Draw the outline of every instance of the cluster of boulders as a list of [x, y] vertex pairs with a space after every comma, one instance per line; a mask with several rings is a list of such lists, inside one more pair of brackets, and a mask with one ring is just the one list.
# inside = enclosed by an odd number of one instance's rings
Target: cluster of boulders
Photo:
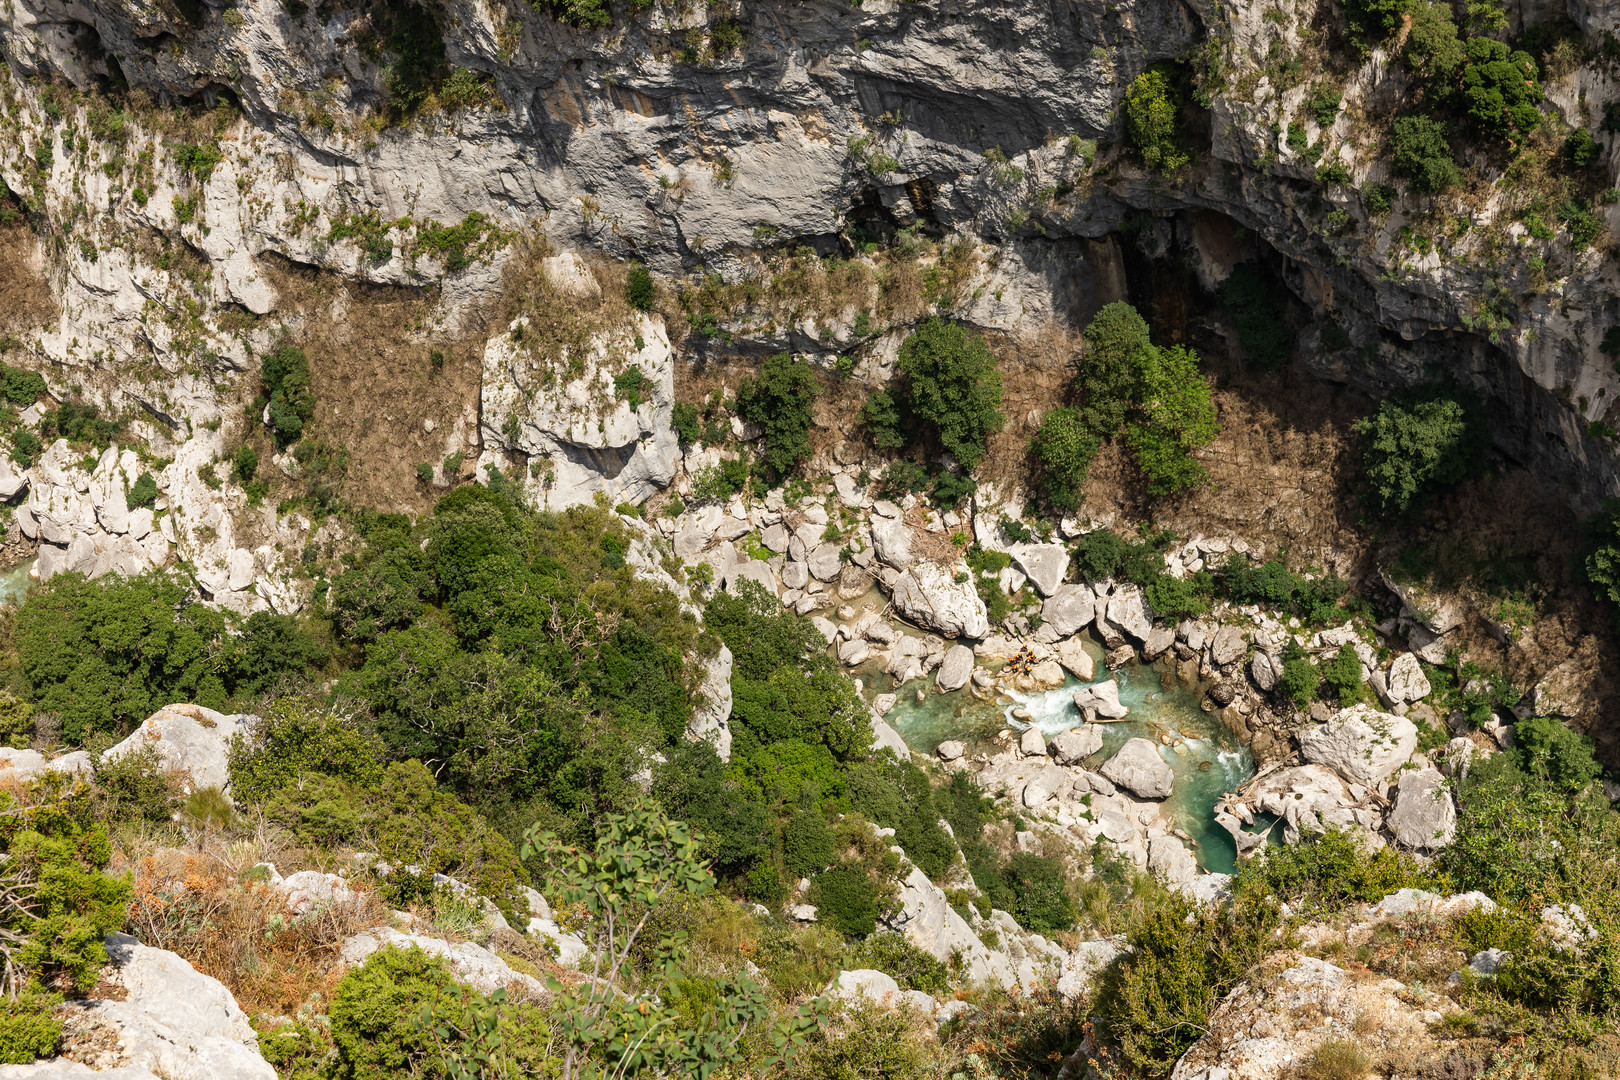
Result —
[[135, 453], [109, 446], [89, 472], [73, 455], [66, 440], [58, 439], [43, 453], [34, 467], [20, 477], [7, 470], [0, 487], [0, 498], [12, 498], [26, 484], [29, 496], [18, 509], [17, 520], [24, 535], [39, 542], [37, 574], [41, 582], [66, 569], [94, 577], [114, 571], [130, 576], [168, 563], [175, 536], [173, 521], [149, 508], [130, 509], [126, 496], [143, 469]]

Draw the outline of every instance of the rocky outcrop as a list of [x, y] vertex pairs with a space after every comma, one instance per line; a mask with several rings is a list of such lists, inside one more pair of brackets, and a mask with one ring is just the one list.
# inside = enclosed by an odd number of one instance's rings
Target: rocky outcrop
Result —
[[1322, 1043], [1355, 1041], [1365, 1058], [1419, 1060], [1437, 1044], [1427, 1029], [1458, 1007], [1437, 993], [1420, 998], [1398, 980], [1382, 978], [1364, 970], [1348, 971], [1323, 960], [1290, 951], [1268, 958], [1211, 1013], [1205, 1034], [1178, 1060], [1170, 1080], [1277, 1080], [1297, 1074]]
[[1307, 761], [1327, 765], [1346, 780], [1371, 788], [1381, 785], [1390, 772], [1406, 761], [1417, 748], [1417, 732], [1412, 720], [1378, 711], [1367, 705], [1361, 704], [1344, 710], [1325, 723], [1302, 733], [1299, 740], [1301, 752]]
[[987, 609], [970, 581], [957, 581], [952, 569], [924, 561], [899, 576], [893, 587], [892, 598], [897, 612], [918, 625], [934, 631], [947, 638], [984, 638], [990, 631]]
[[1389, 824], [1397, 842], [1410, 849], [1422, 852], [1432, 852], [1450, 844], [1455, 834], [1457, 814], [1448, 783], [1437, 769], [1427, 768], [1403, 771], [1398, 784]]
[[1111, 678], [1100, 682], [1081, 687], [1074, 692], [1073, 699], [1076, 706], [1088, 722], [1103, 722], [1122, 719], [1128, 715], [1130, 709], [1120, 702], [1118, 682]]
[[699, 688], [699, 698], [694, 704], [694, 710], [687, 729], [688, 737], [708, 742], [714, 747], [722, 762], [730, 762], [732, 737], [728, 724], [734, 702], [731, 684], [733, 657], [728, 647], [721, 643], [716, 655], [706, 663], [704, 679]]
[[383, 948], [416, 949], [443, 959], [456, 979], [488, 995], [497, 989], [517, 990], [538, 995], [544, 991], [544, 985], [531, 975], [516, 971], [496, 954], [472, 942], [465, 941], [453, 945], [439, 938], [407, 933], [388, 927], [376, 927], [346, 939], [340, 949], [340, 958], [345, 965], [360, 965], [376, 951]]
[[194, 704], [182, 703], [168, 706], [149, 717], [127, 738], [104, 752], [103, 757], [115, 760], [123, 755], [145, 749], [155, 750], [165, 771], [186, 776], [192, 790], [211, 787], [226, 791], [228, 784], [228, 757], [232, 737], [239, 734], [248, 735], [259, 718], [243, 714], [222, 714]]
[[175, 953], [142, 945], [133, 937], [117, 933], [106, 939], [110, 963], [103, 976], [105, 984], [124, 990], [123, 1001], [104, 996], [74, 1003], [65, 1015], [64, 1042], [71, 1046], [78, 1065], [60, 1059], [0, 1069], [0, 1076], [44, 1080], [60, 1076], [109, 1076], [124, 1080], [164, 1077], [168, 1080], [276, 1080], [277, 1073], [259, 1052], [257, 1034], [227, 988], [217, 980], [202, 974]]
[[[679, 447], [671, 423], [674, 400], [674, 359], [661, 318], [635, 313], [626, 327], [602, 331], [577, 351], [544, 352], [521, 332], [527, 320], [520, 318], [507, 333], [491, 338], [484, 350], [480, 414], [485, 446], [522, 454], [535, 466], [522, 473], [526, 497], [536, 506], [553, 509], [588, 503], [600, 492], [613, 502], [639, 503], [674, 480]], [[502, 462], [486, 449], [490, 465]]]

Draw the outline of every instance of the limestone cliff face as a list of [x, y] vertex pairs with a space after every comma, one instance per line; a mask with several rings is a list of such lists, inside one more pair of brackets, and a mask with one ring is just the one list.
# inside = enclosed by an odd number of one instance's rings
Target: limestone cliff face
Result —
[[[0, 84], [0, 176], [39, 216], [61, 319], [25, 343], [39, 361], [111, 405], [147, 416], [132, 432], [195, 476], [180, 447], [222, 416], [222, 385], [255, 368], [274, 331], [231, 327], [230, 310], [281, 319], [288, 268], [319, 267], [353, 283], [438, 288], [444, 326], [466, 328], [467, 313], [499, 289], [510, 234], [538, 226], [555, 248], [641, 260], [666, 277], [702, 269], [730, 280], [746, 275], [764, 249], [802, 243], [833, 252], [859, 232], [923, 224], [936, 234], [966, 236], [983, 256], [959, 295], [958, 314], [988, 327], [1024, 332], [1052, 318], [1072, 324], [1123, 290], [1116, 232], [1128, 220], [1137, 246], [1187, 259], [1211, 288], [1260, 240], [1281, 254], [1285, 280], [1314, 317], [1299, 336], [1298, 355], [1321, 375], [1383, 391], [1438, 370], [1485, 390], [1495, 408], [1498, 447], [1518, 460], [1557, 472], [1587, 504], [1620, 488], [1614, 451], [1587, 431], [1620, 399], [1620, 378], [1597, 345], [1620, 314], [1620, 285], [1603, 244], [1576, 254], [1562, 235], [1538, 241], [1511, 219], [1499, 189], [1467, 206], [1409, 197], [1375, 214], [1359, 192], [1390, 179], [1381, 151], [1389, 120], [1411, 93], [1399, 66], [1377, 50], [1363, 62], [1328, 57], [1307, 13], [1280, 14], [1262, 3], [962, 3], [952, 0], [665, 5], [615, 11], [611, 29], [577, 30], [526, 4], [453, 0], [431, 7], [448, 66], [461, 71], [462, 106], [386, 123], [392, 53], [380, 26], [389, 10], [255, 0], [187, 10], [159, 1], [15, 0], [0, 13], [0, 38], [13, 76]], [[1172, 178], [1145, 172], [1121, 146], [1120, 106], [1127, 84], [1153, 62], [1190, 60], [1212, 105], [1191, 122], [1193, 163]], [[1592, 128], [1614, 90], [1606, 73], [1589, 65], [1548, 83], [1548, 111]], [[1278, 75], [1277, 56], [1320, 61], [1346, 105], [1325, 131], [1303, 105], [1311, 83]], [[485, 419], [476, 448], [459, 429], [451, 454], [510, 442], [532, 453], [559, 450], [533, 400], [516, 436]], [[738, 328], [739, 344], [817, 350], [825, 335], [774, 324]], [[667, 477], [667, 423], [641, 455], [625, 493], [640, 498]], [[139, 92], [120, 131], [98, 119], [93, 87], [109, 78]], [[166, 106], [239, 102], [242, 119], [209, 127], [171, 123]], [[1575, 3], [1569, 13], [1589, 35], [1612, 27], [1617, 13]], [[881, 373], [896, 344], [892, 334], [860, 345]], [[584, 461], [614, 440], [604, 431], [571, 451]], [[1318, 165], [1343, 164], [1351, 183], [1319, 182]], [[1290, 146], [1288, 124], [1302, 124], [1311, 154]], [[185, 145], [218, 147], [218, 156], [186, 157]], [[1554, 14], [1525, 6], [1516, 25]], [[568, 483], [587, 493], [604, 485], [578, 476]], [[201, 553], [224, 571], [231, 551]]]

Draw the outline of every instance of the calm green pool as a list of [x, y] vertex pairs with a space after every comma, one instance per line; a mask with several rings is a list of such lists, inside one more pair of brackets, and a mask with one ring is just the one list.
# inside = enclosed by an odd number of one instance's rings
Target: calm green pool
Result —
[[20, 603], [26, 594], [28, 589], [33, 582], [29, 575], [36, 563], [38, 558], [30, 558], [23, 563], [6, 571], [0, 572], [0, 605]]
[[[1197, 695], [1173, 685], [1166, 690], [1155, 667], [1132, 664], [1109, 674], [1098, 663], [1099, 681], [1113, 676], [1119, 680], [1121, 701], [1131, 709], [1126, 719], [1103, 725], [1103, 748], [1085, 764], [1095, 770], [1132, 737], [1145, 737], [1159, 743], [1160, 753], [1175, 773], [1173, 792], [1165, 805], [1174, 824], [1194, 838], [1197, 861], [1208, 871], [1231, 873], [1237, 853], [1230, 836], [1214, 821], [1213, 806], [1222, 794], [1232, 791], [1254, 774], [1253, 757], [1214, 715], [1202, 712]], [[1026, 695], [1001, 695], [990, 701], [978, 700], [967, 690], [950, 693], [935, 692], [931, 680], [910, 682], [886, 718], [916, 751], [932, 754], [940, 742], [955, 738], [969, 743], [992, 736], [1004, 728], [1023, 729], [1027, 724], [1012, 717], [1014, 708], [1027, 709], [1032, 724], [1050, 737], [1083, 721], [1071, 698], [1081, 682], [1070, 677], [1060, 689]], [[889, 688], [886, 675], [867, 678]], [[925, 701], [916, 703], [915, 690], [925, 688]], [[1161, 735], [1180, 745], [1164, 746]]]

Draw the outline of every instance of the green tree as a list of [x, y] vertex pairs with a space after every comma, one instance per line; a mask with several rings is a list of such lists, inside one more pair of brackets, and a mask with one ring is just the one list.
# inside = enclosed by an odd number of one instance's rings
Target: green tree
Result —
[[1419, 0], [1410, 6], [1411, 25], [1407, 35], [1402, 57], [1408, 68], [1435, 86], [1447, 86], [1466, 61], [1467, 53], [1452, 17], [1450, 6], [1437, 0]]
[[[653, 806], [639, 802], [623, 813], [605, 815], [596, 844], [591, 850], [569, 845], [537, 827], [525, 835], [523, 857], [537, 856], [547, 864], [552, 898], [590, 914], [585, 928], [593, 954], [592, 978], [571, 987], [552, 981], [554, 1024], [567, 1050], [560, 1075], [566, 1080], [597, 1072], [588, 1062], [613, 1062], [622, 1075], [677, 1074], [703, 1078], [742, 1059], [744, 1038], [754, 1028], [766, 1035], [769, 1049], [766, 1070], [782, 1062], [816, 1019], [813, 1005], [773, 1030], [769, 1026], [770, 1012], [763, 988], [745, 976], [715, 978], [711, 1005], [695, 1016], [680, 1011], [674, 989], [683, 981], [684, 933], [671, 934], [650, 947], [639, 940], [665, 897], [704, 895], [714, 884], [702, 858], [700, 841]], [[655, 955], [662, 959], [630, 995], [623, 986], [633, 955]]]
[[1435, 193], [1456, 185], [1461, 179], [1443, 124], [1425, 116], [1407, 116], [1395, 120], [1392, 141], [1392, 161], [1395, 171], [1410, 178], [1415, 189], [1427, 193]]
[[1462, 97], [1466, 113], [1481, 136], [1512, 145], [1542, 124], [1540, 108], [1542, 93], [1535, 60], [1527, 53], [1490, 38], [1470, 37], [1465, 46], [1467, 60], [1462, 75]]
[[1365, 467], [1379, 511], [1391, 517], [1411, 511], [1419, 497], [1462, 481], [1478, 469], [1489, 439], [1478, 402], [1465, 393], [1430, 387], [1393, 395], [1382, 402], [1377, 413], [1357, 422]]
[[1138, 353], [1141, 395], [1137, 418], [1128, 425], [1125, 433], [1138, 465], [1148, 481], [1148, 491], [1158, 496], [1194, 488], [1207, 480], [1207, 472], [1192, 454], [1213, 441], [1219, 433], [1209, 387], [1198, 371], [1198, 356], [1180, 345], [1164, 349], [1149, 345]]
[[1004, 419], [1000, 410], [1003, 382], [988, 348], [980, 336], [959, 325], [933, 317], [920, 325], [901, 345], [897, 367], [905, 379], [905, 396], [909, 413], [934, 428], [943, 447], [954, 456], [964, 470], [971, 471], [984, 456], [989, 436], [1002, 429]]
[[1147, 168], [1166, 174], [1174, 173], [1188, 162], [1188, 156], [1181, 143], [1177, 126], [1177, 117], [1180, 106], [1180, 93], [1163, 66], [1156, 66], [1145, 71], [1132, 82], [1127, 90], [1125, 101], [1126, 135]]
[[1353, 32], [1364, 54], [1373, 46], [1380, 42], [1401, 23], [1409, 0], [1347, 0], [1344, 10]]
[[1052, 506], [1061, 510], [1077, 509], [1084, 498], [1084, 488], [1090, 464], [1101, 446], [1102, 439], [1086, 421], [1082, 409], [1075, 407], [1060, 407], [1048, 411], [1043, 417], [1040, 427], [1030, 443], [1030, 452], [1040, 466], [1042, 491]]
[[315, 403], [310, 381], [310, 367], [304, 350], [284, 340], [262, 359], [261, 380], [265, 397], [261, 408], [267, 408], [268, 426], [278, 447], [285, 448], [302, 436], [306, 424], [313, 418]]
[[903, 420], [897, 398], [886, 388], [879, 388], [873, 392], [860, 410], [860, 421], [878, 448], [897, 449], [906, 445]]
[[649, 271], [644, 265], [638, 263], [631, 266], [627, 275], [625, 292], [626, 300], [633, 308], [645, 312], [652, 310], [656, 297], [653, 279]]
[[737, 392], [737, 412], [744, 420], [761, 425], [765, 435], [765, 449], [761, 458], [777, 477], [786, 476], [808, 459], [812, 453], [809, 432], [813, 419], [813, 404], [821, 390], [808, 361], [794, 359], [789, 353], [783, 352], [766, 358], [757, 378], [746, 380]]
[[1076, 388], [1083, 398], [1083, 417], [1087, 426], [1101, 438], [1111, 438], [1124, 423], [1139, 392], [1139, 354], [1151, 344], [1148, 325], [1130, 304], [1115, 301], [1102, 308], [1083, 332], [1085, 347], [1080, 358]]

